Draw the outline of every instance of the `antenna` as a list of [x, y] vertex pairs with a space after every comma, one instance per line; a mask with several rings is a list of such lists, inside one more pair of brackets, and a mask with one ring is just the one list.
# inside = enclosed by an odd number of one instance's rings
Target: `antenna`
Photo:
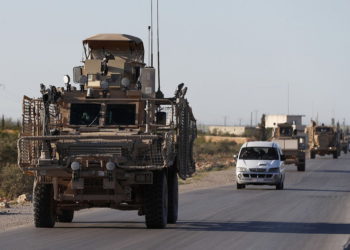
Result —
[[150, 40], [151, 47], [151, 67], [153, 67], [153, 0], [151, 0], [151, 22], [150, 35], [151, 39], [150, 37], [151, 41]]
[[148, 65], [151, 65], [151, 34], [150, 36], [151, 30], [151, 26], [148, 26]]
[[156, 98], [163, 98], [164, 96], [160, 89], [160, 59], [159, 42], [159, 1], [157, 0], [157, 49], [158, 65], [158, 89], [156, 94]]

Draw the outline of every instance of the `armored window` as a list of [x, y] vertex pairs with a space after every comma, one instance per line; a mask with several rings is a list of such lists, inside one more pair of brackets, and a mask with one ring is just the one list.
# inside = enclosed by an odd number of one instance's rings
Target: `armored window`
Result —
[[94, 125], [98, 125], [99, 123], [100, 104], [71, 104], [70, 123], [72, 125], [87, 125], [89, 126]]
[[317, 133], [326, 133], [331, 132], [331, 128], [327, 127], [317, 127], [316, 130]]
[[106, 125], [135, 125], [136, 113], [136, 105], [134, 104], [110, 104], [112, 105], [107, 105], [106, 118]]

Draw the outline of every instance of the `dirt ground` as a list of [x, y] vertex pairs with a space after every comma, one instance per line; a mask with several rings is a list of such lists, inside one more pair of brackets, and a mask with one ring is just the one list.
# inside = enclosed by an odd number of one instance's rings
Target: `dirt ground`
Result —
[[[187, 179], [185, 182], [180, 181], [180, 187], [179, 185], [180, 194], [191, 191], [202, 189], [211, 188], [228, 185], [234, 185], [234, 168], [232, 167], [227, 168], [227, 169], [219, 171], [199, 172], [195, 177]], [[32, 203], [28, 202], [22, 205], [10, 205], [10, 208], [0, 208], [0, 233], [23, 225], [32, 224], [33, 222], [33, 210]]]

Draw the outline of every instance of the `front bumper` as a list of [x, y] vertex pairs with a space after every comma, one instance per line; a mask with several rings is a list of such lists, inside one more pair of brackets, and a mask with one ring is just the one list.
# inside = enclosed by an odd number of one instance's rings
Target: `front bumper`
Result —
[[239, 172], [237, 173], [236, 174], [236, 180], [238, 184], [262, 185], [275, 185], [281, 182], [283, 178], [283, 174], [282, 173], [264, 172]]

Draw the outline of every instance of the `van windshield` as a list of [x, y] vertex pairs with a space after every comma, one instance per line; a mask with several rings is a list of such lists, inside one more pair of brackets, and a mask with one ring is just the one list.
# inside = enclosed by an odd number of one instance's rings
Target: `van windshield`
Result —
[[240, 151], [239, 159], [248, 160], [278, 160], [278, 154], [276, 149], [271, 147], [244, 147], [246, 148], [242, 148], [241, 153]]

